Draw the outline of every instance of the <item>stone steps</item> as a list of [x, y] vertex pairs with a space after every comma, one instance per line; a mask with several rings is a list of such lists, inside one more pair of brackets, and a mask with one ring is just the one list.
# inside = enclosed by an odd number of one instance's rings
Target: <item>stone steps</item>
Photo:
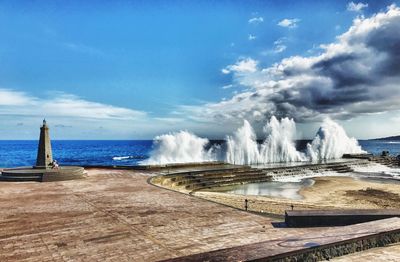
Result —
[[40, 182], [42, 181], [42, 177], [41, 175], [27, 176], [14, 176], [0, 175], [0, 181], [9, 182]]
[[42, 176], [43, 172], [36, 172], [22, 173], [18, 173], [16, 172], [12, 173], [8, 172], [4, 172], [1, 176], [6, 176], [21, 177], [25, 177], [38, 176]]
[[191, 184], [212, 183], [217, 184], [221, 182], [230, 181], [234, 182], [239, 181], [241, 182], [251, 180], [267, 177], [268, 177], [270, 180], [271, 176], [264, 173], [259, 172], [257, 173], [252, 173], [248, 174], [244, 173], [214, 176], [203, 176], [187, 177], [184, 179], [177, 182], [173, 182], [172, 185], [177, 186], [185, 186], [185, 187]]
[[226, 174], [238, 173], [243, 172], [250, 170], [250, 168], [245, 167], [247, 168], [236, 168], [224, 169], [210, 170], [198, 171], [182, 172], [164, 175], [165, 178], [171, 179], [171, 181], [175, 182], [186, 179], [188, 177], [209, 176], [215, 175], [216, 176], [220, 176]]
[[77, 179], [84, 177], [84, 170], [82, 167], [70, 166], [64, 166], [57, 169], [43, 169], [26, 167], [22, 168], [3, 169], [0, 176], [0, 181], [9, 181], [18, 182], [29, 181], [44, 182], [57, 181]]
[[266, 176], [265, 174], [251, 175], [247, 175], [243, 174], [241, 175], [237, 175], [223, 176], [206, 178], [202, 178], [200, 177], [196, 178], [188, 179], [184, 181], [181, 181], [177, 183], [173, 183], [173, 185], [178, 186], [184, 186], [189, 185], [195, 183], [200, 183], [207, 182], [218, 183], [222, 181], [233, 181], [231, 182], [240, 181], [247, 181], [261, 178], [266, 177], [271, 177], [270, 175]]
[[400, 162], [396, 157], [390, 156], [381, 156], [379, 157], [373, 157], [369, 160], [372, 162], [373, 162], [391, 167], [399, 168], [400, 166]]
[[182, 187], [186, 189], [196, 190], [198, 189], [210, 187], [215, 187], [223, 185], [236, 184], [244, 183], [250, 180], [255, 181], [267, 181], [271, 179], [271, 176], [266, 174], [263, 170], [257, 169], [252, 169], [249, 167], [243, 167], [241, 168], [208, 170], [201, 172], [183, 172], [165, 175], [161, 178], [164, 185], [169, 185], [173, 187]]
[[[192, 184], [186, 186], [185, 189], [192, 190], [197, 190], [201, 189], [218, 187], [236, 185], [249, 183], [249, 180], [245, 178], [241, 179], [231, 180], [223, 180], [215, 182], [207, 181], [208, 182], [203, 182]], [[263, 178], [254, 179], [250, 182], [252, 183], [256, 183], [265, 182], [271, 181], [271, 177], [265, 177]]]
[[309, 164], [297, 166], [287, 167], [265, 168], [261, 169], [253, 168], [246, 166], [231, 168], [223, 168], [218, 169], [189, 171], [170, 174], [159, 176], [160, 184], [174, 188], [182, 188], [188, 190], [197, 190], [205, 188], [216, 187], [249, 183], [253, 183], [271, 181], [273, 177], [298, 175], [314, 173], [320, 173], [330, 171], [341, 173], [352, 172], [353, 170], [348, 163], [330, 163], [328, 164]]
[[339, 165], [337, 165], [329, 168], [333, 171], [337, 171], [335, 172], [342, 173], [353, 172], [354, 170], [350, 167], [346, 165], [342, 164]]

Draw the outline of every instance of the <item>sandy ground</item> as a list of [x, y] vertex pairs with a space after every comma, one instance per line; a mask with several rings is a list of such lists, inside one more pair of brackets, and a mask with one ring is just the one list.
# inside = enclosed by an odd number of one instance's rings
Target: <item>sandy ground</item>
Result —
[[279, 215], [283, 215], [285, 210], [290, 209], [292, 204], [295, 209], [319, 209], [323, 208], [327, 209], [344, 208], [374, 209], [383, 208], [400, 208], [400, 184], [386, 184], [362, 180], [358, 180], [348, 177], [320, 177], [315, 179], [315, 185], [303, 189], [299, 192], [303, 196], [303, 200], [294, 200], [261, 196], [251, 196], [237, 195], [218, 192], [210, 192], [200, 191], [193, 194], [196, 196], [238, 208], [244, 208], [244, 200], [248, 199], [248, 203], [249, 209], [253, 211], [271, 213]]

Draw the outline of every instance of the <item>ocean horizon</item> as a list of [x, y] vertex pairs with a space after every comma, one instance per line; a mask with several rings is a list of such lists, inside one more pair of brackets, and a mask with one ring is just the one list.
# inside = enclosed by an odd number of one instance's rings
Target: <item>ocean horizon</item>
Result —
[[[126, 166], [135, 166], [140, 165], [140, 162], [149, 158], [151, 154], [153, 146], [153, 140], [52, 140], [53, 157], [62, 165], [81, 165], [85, 166], [92, 165], [102, 165], [107, 166], [111, 165]], [[7, 168], [21, 166], [31, 166], [35, 164], [37, 152], [38, 140], [0, 140], [0, 167]], [[363, 150], [378, 156], [384, 150], [389, 151], [391, 155], [396, 155], [400, 154], [400, 141], [363, 140], [358, 140]], [[300, 151], [304, 151], [307, 143], [312, 140], [296, 140], [296, 148]], [[224, 140], [210, 140], [209, 146], [217, 144], [225, 144]]]

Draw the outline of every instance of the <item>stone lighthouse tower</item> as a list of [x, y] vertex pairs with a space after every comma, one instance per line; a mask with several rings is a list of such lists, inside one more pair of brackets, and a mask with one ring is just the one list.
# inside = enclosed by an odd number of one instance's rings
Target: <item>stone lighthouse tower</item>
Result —
[[47, 125], [46, 120], [43, 120], [43, 124], [41, 128], [40, 129], [40, 138], [39, 142], [38, 149], [36, 164], [35, 168], [51, 168], [50, 164], [53, 162], [52, 154], [51, 141], [50, 143], [49, 129]]
[[49, 133], [49, 129], [45, 120], [43, 120], [43, 124], [40, 129], [40, 136], [37, 155], [36, 165], [32, 167], [21, 167], [5, 169], [0, 170], [0, 181], [17, 181], [15, 182], [29, 181], [46, 182], [67, 180], [84, 178], [85, 171], [83, 167], [75, 166], [64, 166], [52, 165], [53, 163], [51, 143]]

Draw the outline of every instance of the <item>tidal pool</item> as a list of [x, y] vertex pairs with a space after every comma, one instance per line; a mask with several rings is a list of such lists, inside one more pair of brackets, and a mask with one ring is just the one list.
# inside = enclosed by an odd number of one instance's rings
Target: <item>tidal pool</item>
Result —
[[298, 200], [303, 198], [299, 193], [300, 189], [312, 186], [315, 180], [308, 178], [302, 180], [299, 182], [280, 182], [276, 181], [268, 182], [253, 183], [215, 188], [211, 191], [218, 192], [222, 192], [232, 194], [245, 195], [262, 196], [266, 196]]
[[354, 166], [355, 171], [347, 173], [326, 172], [318, 173], [311, 173], [289, 176], [274, 177], [275, 181], [267, 182], [252, 183], [220, 187], [207, 190], [210, 191], [241, 195], [264, 196], [298, 200], [304, 199], [299, 193], [301, 189], [313, 186], [315, 182], [314, 177], [333, 177], [340, 176], [349, 177], [356, 180], [363, 180], [378, 183], [387, 183], [396, 184], [400, 183], [400, 169], [396, 168], [391, 168], [376, 164], [363, 167]]

